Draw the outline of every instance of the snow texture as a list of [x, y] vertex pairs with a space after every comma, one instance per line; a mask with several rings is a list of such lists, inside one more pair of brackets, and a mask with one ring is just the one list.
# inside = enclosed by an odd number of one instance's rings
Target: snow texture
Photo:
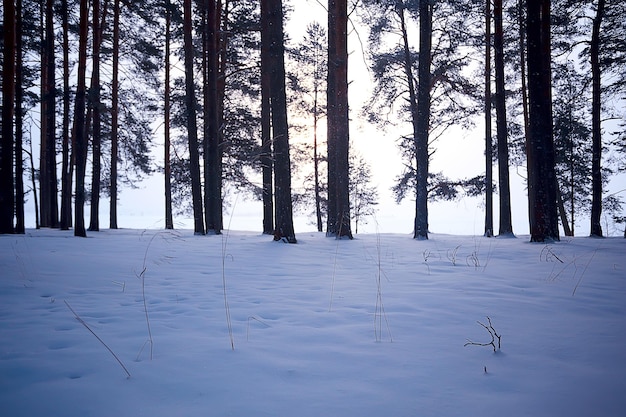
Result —
[[[590, 416], [619, 417], [626, 416], [626, 238], [567, 238], [558, 244], [530, 244], [526, 235], [515, 239], [433, 235], [426, 241], [417, 241], [406, 235], [360, 235], [352, 241], [331, 239], [317, 233], [301, 233], [295, 246], [272, 241], [270, 236], [233, 231], [220, 236], [195, 236], [189, 231], [129, 230], [103, 231], [82, 239], [58, 230], [28, 230], [25, 236], [0, 236], [0, 416], [31, 416], [241, 416], [306, 417], [335, 416], [507, 416]], [[487, 316], [501, 340], [501, 348], [494, 351], [489, 333]], [[235, 350], [230, 346], [228, 308]], [[129, 370], [130, 379], [106, 345]], [[148, 324], [153, 338], [150, 347]]]

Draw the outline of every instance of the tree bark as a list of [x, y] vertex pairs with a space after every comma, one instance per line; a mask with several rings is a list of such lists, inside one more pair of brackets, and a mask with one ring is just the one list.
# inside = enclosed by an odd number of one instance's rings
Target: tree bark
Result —
[[55, 70], [54, 17], [54, 0], [46, 0], [44, 16], [45, 37], [42, 46], [42, 105], [40, 165], [40, 209], [42, 227], [59, 227], [57, 194], [56, 151], [56, 128], [55, 124], [56, 104]]
[[69, 31], [68, 4], [67, 0], [63, 0], [61, 8], [63, 35], [63, 110], [62, 133], [62, 153], [61, 176], [61, 201], [60, 228], [67, 231], [72, 225], [72, 215], [71, 211], [72, 193], [72, 163], [70, 159], [70, 110], [69, 59]]
[[567, 214], [561, 192], [559, 188], [557, 182], [557, 208], [558, 212], [564, 231], [565, 236], [574, 236], [573, 231], [570, 227], [568, 221]]
[[13, 222], [15, 201], [14, 194], [14, 173], [13, 169], [14, 135], [13, 131], [14, 125], [14, 109], [15, 95], [16, 33], [15, 22], [16, 12], [14, 0], [3, 0], [4, 12], [3, 30], [4, 38], [4, 47], [2, 75], [2, 134], [0, 145], [0, 234], [7, 234], [14, 233], [14, 226]]
[[219, 149], [219, 108], [218, 104], [219, 48], [220, 24], [220, 12], [215, 0], [204, 0], [206, 24], [203, 35], [205, 56], [203, 57], [205, 69], [204, 102], [204, 148], [205, 220], [207, 232], [221, 235], [222, 227], [221, 166], [221, 155]]
[[430, 115], [431, 63], [432, 29], [432, 6], [428, 0], [420, 0], [419, 9], [420, 31], [420, 42], [418, 76], [418, 87], [417, 98], [418, 106], [417, 133], [415, 142], [417, 174], [416, 207], [416, 213], [414, 225], [414, 239], [428, 239], [428, 170], [429, 156], [428, 151]]
[[321, 198], [320, 181], [319, 166], [318, 143], [318, 137], [317, 132], [319, 115], [318, 114], [318, 87], [316, 83], [314, 88], [313, 121], [313, 151], [314, 173], [314, 185], [315, 201], [316, 223], [318, 232], [323, 232], [323, 226], [321, 206]]
[[23, 177], [24, 173], [23, 156], [23, 95], [24, 91], [23, 84], [23, 62], [22, 21], [22, 0], [16, 0], [15, 34], [16, 38], [15, 63], [15, 166], [15, 215], [16, 219], [15, 232], [21, 234], [25, 234], [24, 191], [24, 182]]
[[592, 184], [591, 221], [591, 228], [590, 235], [594, 237], [603, 237], [603, 233], [601, 224], [602, 202], [602, 173], [601, 169], [602, 147], [601, 116], [601, 72], [599, 59], [600, 43], [600, 31], [605, 9], [605, 0], [598, 0], [596, 15], [593, 20], [592, 35], [590, 47], [590, 55], [592, 74]]
[[262, 191], [263, 213], [263, 234], [274, 234], [274, 208], [273, 177], [273, 151], [271, 133], [270, 69], [269, 46], [269, 23], [268, 19], [264, 18], [260, 20], [262, 25], [261, 34], [261, 141], [262, 139], [260, 160], [262, 172]]
[[190, 171], [192, 187], [192, 199], [194, 218], [194, 233], [200, 235], [205, 234], [203, 214], [203, 204], [200, 175], [199, 149], [197, 133], [196, 104], [195, 88], [193, 79], [194, 71], [194, 48], [192, 38], [192, 0], [184, 0], [184, 20], [183, 24], [184, 40], [185, 62], [185, 78], [186, 94], [185, 98], [186, 104], [187, 128], [189, 148], [190, 164]]
[[511, 204], [509, 170], [508, 135], [506, 112], [505, 80], [504, 57], [504, 49], [503, 45], [504, 41], [502, 7], [502, 0], [494, 0], [494, 21], [495, 25], [494, 42], [494, 55], [496, 93], [494, 99], [496, 110], [498, 160], [499, 188], [499, 235], [506, 236], [513, 236], [511, 212]]
[[282, 0], [261, 0], [261, 19], [267, 19], [269, 67], [271, 117], [274, 152], [275, 206], [275, 221], [274, 240], [283, 240], [289, 243], [297, 243], [293, 223], [293, 211], [291, 195], [291, 181], [286, 91], [285, 82], [283, 19]]
[[550, 0], [527, 0], [527, 26], [526, 24], [529, 103], [529, 131], [527, 155], [528, 161], [528, 182], [530, 230], [532, 242], [541, 242], [553, 240], [559, 240], [556, 188], [555, 161], [553, 137], [551, 83], [550, 11]]
[[120, 26], [120, 17], [121, 9], [120, 0], [114, 0], [112, 63], [112, 91], [111, 114], [111, 143], [110, 178], [109, 225], [110, 229], [118, 229], [117, 209], [118, 189], [118, 132], [119, 124], [118, 120], [119, 116], [119, 48]]
[[99, 231], [99, 211], [100, 189], [101, 165], [101, 135], [100, 94], [100, 36], [101, 32], [100, 25], [100, 0], [92, 0], [92, 23], [93, 41], [91, 86], [89, 94], [93, 120], [92, 129], [92, 175], [91, 190], [90, 213], [90, 223], [88, 231]]
[[165, 6], [165, 63], [164, 98], [164, 152], [165, 210], [165, 229], [173, 229], [172, 197], [171, 176], [171, 146], [170, 127], [171, 119], [170, 115], [171, 111], [170, 106], [170, 53], [171, 31], [171, 5], [170, 0], [167, 0]]
[[485, 111], [485, 164], [486, 168], [485, 183], [485, 224], [484, 237], [494, 237], [493, 216], [493, 171], [492, 138], [492, 124], [491, 109], [492, 105], [491, 88], [491, 0], [486, 0], [485, 17]]
[[85, 186], [84, 188], [87, 153], [87, 141], [85, 125], [86, 89], [86, 63], [88, 36], [88, 0], [80, 0], [80, 7], [79, 36], [79, 48], [77, 88], [75, 100], [74, 123], [76, 176], [75, 205], [75, 218], [74, 235], [80, 237], [86, 237], [84, 218]]
[[350, 210], [349, 179], [349, 119], [348, 96], [348, 70], [347, 25], [348, 21], [347, 0], [329, 0], [328, 15], [328, 46], [327, 115], [328, 168], [328, 215], [327, 236], [352, 238]]
[[[525, 0], [518, 0], [518, 15], [519, 37], [519, 48], [521, 88], [524, 127], [525, 149], [526, 155], [529, 155], [530, 140], [528, 89], [527, 83], [528, 79], [527, 75], [526, 38]], [[530, 194], [528, 193], [529, 214], [532, 210]], [[527, 182], [531, 183], [531, 177], [532, 173], [529, 169], [527, 175]], [[529, 219], [529, 227], [533, 227], [530, 223], [530, 216]]]

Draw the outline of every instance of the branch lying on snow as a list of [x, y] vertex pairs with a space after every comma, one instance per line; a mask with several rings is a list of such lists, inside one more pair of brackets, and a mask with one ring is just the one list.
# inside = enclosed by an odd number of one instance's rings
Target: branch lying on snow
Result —
[[[482, 343], [474, 342], [468, 339], [467, 343], [464, 344], [464, 346], [472, 345], [481, 346], [492, 346], [494, 352], [501, 349], [501, 335], [499, 335], [492, 325], [491, 320], [487, 315], [488, 325], [483, 324], [479, 321], [476, 322], [487, 330], [491, 337], [491, 341], [487, 343]], [[496, 344], [496, 337], [497, 339], [497, 347]]]

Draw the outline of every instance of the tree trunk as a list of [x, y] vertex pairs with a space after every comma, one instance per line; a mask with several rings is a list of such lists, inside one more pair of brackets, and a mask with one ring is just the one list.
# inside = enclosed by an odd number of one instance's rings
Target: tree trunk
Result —
[[573, 232], [570, 228], [563, 198], [557, 183], [557, 206], [558, 212], [564, 231], [565, 236], [574, 236]]
[[80, 0], [79, 42], [78, 75], [77, 88], [75, 100], [74, 123], [76, 176], [75, 207], [75, 218], [74, 235], [80, 237], [86, 237], [86, 233], [84, 219], [85, 187], [84, 188], [87, 153], [87, 141], [85, 125], [86, 89], [86, 63], [88, 36], [88, 25], [89, 21], [88, 10], [88, 0]]
[[503, 40], [504, 42], [502, 8], [502, 0], [494, 0], [494, 21], [495, 25], [494, 44], [495, 57], [494, 55], [496, 93], [494, 99], [496, 110], [498, 161], [499, 185], [499, 235], [506, 236], [513, 236], [511, 212], [511, 205], [509, 171], [508, 134], [507, 130], [505, 84], [504, 55]]
[[349, 119], [348, 96], [348, 72], [347, 25], [348, 21], [347, 0], [329, 0], [328, 17], [328, 56], [327, 107], [328, 173], [328, 220], [327, 235], [331, 236], [352, 238], [350, 210], [349, 177]]
[[16, 0], [16, 7], [15, 32], [16, 39], [15, 62], [15, 163], [15, 213], [16, 221], [15, 232], [19, 234], [25, 234], [24, 194], [24, 182], [23, 177], [24, 173], [23, 156], [23, 86], [23, 62], [22, 21], [22, 0]]
[[601, 224], [602, 202], [602, 183], [601, 160], [602, 154], [601, 119], [601, 72], [599, 59], [600, 43], [600, 31], [605, 9], [605, 0], [598, 0], [596, 15], [593, 21], [592, 36], [590, 48], [590, 55], [592, 74], [592, 187], [591, 228], [590, 235], [594, 237], [602, 237], [603, 233]]
[[15, 200], [14, 195], [14, 177], [13, 164], [14, 140], [13, 125], [15, 95], [16, 33], [15, 22], [16, 12], [14, 0], [3, 0], [4, 12], [3, 30], [4, 38], [4, 47], [2, 75], [2, 136], [0, 140], [0, 234], [7, 234], [14, 233], [14, 226], [13, 221]]
[[271, 128], [270, 76], [268, 19], [261, 19], [262, 30], [261, 31], [261, 135], [262, 139], [260, 160], [262, 172], [263, 232], [265, 234], [274, 234], [274, 226], [273, 159], [272, 149]]
[[68, 4], [67, 0], [63, 0], [61, 8], [63, 35], [63, 110], [62, 133], [62, 154], [61, 177], [61, 203], [60, 228], [67, 231], [72, 225], [72, 215], [71, 211], [72, 193], [72, 173], [71, 169], [72, 163], [70, 159], [70, 104], [69, 65], [69, 31]]
[[330, 130], [334, 122], [331, 121], [337, 106], [337, 93], [336, 89], [337, 79], [336, 65], [334, 56], [336, 29], [330, 25], [334, 23], [334, 17], [331, 22], [331, 15], [334, 11], [332, 5], [329, 0], [328, 17], [328, 50], [327, 93], [327, 219], [326, 236], [336, 236], [335, 232], [338, 228], [338, 220], [336, 200], [334, 194], [337, 187], [335, 171], [337, 171], [335, 154], [337, 154], [336, 144]]
[[314, 88], [313, 121], [313, 149], [314, 171], [314, 185], [315, 201], [316, 223], [318, 232], [323, 232], [323, 227], [321, 205], [320, 179], [319, 170], [318, 140], [317, 132], [319, 115], [318, 117], [318, 87], [316, 83]]
[[527, 155], [528, 161], [528, 182], [530, 231], [532, 242], [541, 242], [553, 240], [559, 240], [556, 188], [555, 161], [553, 137], [551, 83], [550, 11], [550, 0], [527, 0], [527, 26], [526, 24], [529, 104], [529, 131]]
[[429, 156], [428, 152], [430, 108], [431, 70], [432, 22], [432, 6], [428, 0], [421, 0], [419, 7], [420, 31], [420, 42], [418, 74], [418, 85], [417, 100], [418, 106], [417, 133], [415, 142], [417, 174], [416, 207], [416, 213], [414, 227], [414, 239], [428, 239], [428, 170]]
[[171, 148], [170, 127], [170, 55], [171, 29], [171, 2], [167, 0], [165, 6], [165, 69], [164, 92], [164, 154], [165, 208], [165, 229], [173, 229], [172, 197], [171, 176], [171, 159], [170, 152]]
[[92, 21], [92, 26], [93, 38], [92, 45], [93, 49], [92, 62], [92, 73], [90, 94], [89, 94], [93, 120], [92, 133], [92, 174], [90, 212], [90, 223], [88, 231], [99, 231], [99, 210], [100, 188], [101, 166], [101, 135], [100, 94], [100, 35], [101, 31], [100, 26], [100, 0], [93, 0]]
[[185, 76], [186, 94], [185, 98], [186, 104], [187, 128], [189, 148], [190, 164], [190, 171], [192, 187], [192, 199], [194, 218], [194, 233], [200, 235], [205, 234], [203, 215], [201, 182], [200, 177], [199, 152], [197, 132], [196, 107], [196, 103], [195, 88], [193, 79], [194, 73], [194, 48], [192, 38], [192, 0], [184, 0], [184, 20], [183, 24], [184, 40], [185, 62]]
[[486, 166], [485, 185], [485, 224], [484, 237], [494, 237], [493, 218], [493, 190], [492, 186], [493, 182], [492, 130], [491, 103], [492, 98], [491, 95], [491, 0], [486, 0], [485, 19], [485, 162]]
[[205, 55], [203, 59], [205, 69], [204, 102], [204, 152], [205, 220], [207, 232], [221, 235], [222, 227], [221, 168], [221, 157], [219, 149], [219, 112], [218, 100], [219, 50], [220, 22], [220, 13], [215, 0], [204, 0], [206, 23], [205, 30], [203, 34]]
[[[217, 48], [218, 64], [217, 85], [217, 124], [218, 129], [217, 138], [217, 159], [219, 163], [219, 176], [217, 176], [218, 188], [217, 186], [220, 205], [217, 211], [219, 215], [218, 220], [221, 229], [224, 223], [223, 218], [223, 212], [222, 189], [223, 185], [222, 172], [223, 167], [222, 162], [224, 151], [224, 137], [222, 128], [224, 124], [224, 104], [226, 92], [226, 85], [228, 57], [228, 40], [230, 35], [230, 31], [228, 18], [230, 1], [226, 0], [222, 6], [222, 0], [216, 0], [216, 9], [222, 13], [218, 17], [217, 31], [221, 34], [216, 38]], [[222, 24], [222, 28], [220, 31], [220, 20]]]
[[42, 47], [42, 94], [40, 170], [41, 227], [59, 227], [57, 193], [56, 152], [56, 128], [55, 124], [56, 106], [55, 65], [54, 22], [53, 0], [46, 0], [45, 11], [45, 35]]
[[271, 120], [274, 149], [275, 207], [275, 221], [274, 240], [284, 240], [289, 243], [296, 243], [293, 221], [293, 212], [291, 194], [291, 180], [289, 146], [289, 140], [285, 78], [283, 25], [283, 9], [281, 0], [261, 0], [261, 19], [267, 19], [268, 40], [269, 44], [268, 48], [269, 56]]
[[[520, 67], [521, 89], [523, 113], [523, 124], [525, 143], [525, 147], [526, 155], [528, 155], [530, 143], [529, 142], [530, 133], [529, 122], [529, 112], [527, 80], [527, 73], [526, 44], [525, 40], [526, 34], [526, 27], [524, 15], [525, 5], [525, 0], [518, 0], [518, 15], [519, 37]], [[527, 184], [531, 182], [531, 177], [532, 173], [528, 170]], [[528, 196], [529, 212], [533, 209], [530, 205], [530, 195]]]
[[119, 90], [119, 47], [120, 17], [121, 9], [120, 0], [114, 0], [113, 31], [112, 64], [112, 91], [111, 114], [111, 135], [110, 188], [110, 196], [109, 225], [110, 229], [118, 229], [117, 211], [118, 189], [118, 146]]

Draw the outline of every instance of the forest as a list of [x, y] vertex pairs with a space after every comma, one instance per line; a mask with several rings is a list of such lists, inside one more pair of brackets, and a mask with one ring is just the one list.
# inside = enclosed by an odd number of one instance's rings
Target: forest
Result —
[[[323, 21], [307, 20], [304, 38], [293, 38], [284, 29], [302, 1], [264, 0], [3, 0], [1, 49], [0, 226], [1, 234], [26, 233], [25, 204], [35, 205], [35, 227], [71, 230], [81, 238], [101, 229], [99, 208], [108, 202], [109, 229], [118, 229], [118, 194], [149, 176], [163, 176], [164, 229], [173, 229], [176, 215], [192, 215], [194, 234], [221, 234], [225, 228], [224, 210], [239, 193], [261, 201], [263, 233], [278, 241], [297, 243], [293, 210], [306, 211], [319, 231], [331, 237], [351, 239], [379, 203], [369, 164], [385, 164], [383, 160], [366, 161], [353, 145], [357, 120], [395, 137], [402, 160], [393, 189], [395, 199], [415, 201], [414, 239], [428, 239], [430, 203], [479, 195], [484, 201], [484, 236], [512, 236], [510, 171], [524, 172], [531, 242], [558, 241], [562, 235], [571, 236], [581, 219], [589, 218], [589, 236], [605, 237], [603, 218], [624, 226], [621, 190], [608, 190], [610, 180], [626, 171], [626, 3], [615, 0], [448, 0], [349, 0], [309, 1], [323, 10]], [[484, 126], [484, 171], [470, 178], [453, 178], [429, 168], [440, 140], [456, 128], [473, 129]], [[372, 82], [369, 100], [357, 105], [349, 101], [354, 49], [360, 49]]]

